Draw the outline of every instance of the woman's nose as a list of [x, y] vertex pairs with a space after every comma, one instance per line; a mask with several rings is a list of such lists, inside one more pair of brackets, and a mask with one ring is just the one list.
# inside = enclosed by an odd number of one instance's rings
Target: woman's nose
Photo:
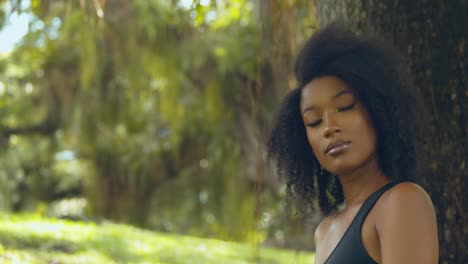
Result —
[[323, 131], [323, 135], [325, 138], [329, 138], [330, 137], [334, 134], [341, 131], [341, 130], [333, 116], [333, 113], [329, 113], [327, 112], [323, 118], [324, 127]]

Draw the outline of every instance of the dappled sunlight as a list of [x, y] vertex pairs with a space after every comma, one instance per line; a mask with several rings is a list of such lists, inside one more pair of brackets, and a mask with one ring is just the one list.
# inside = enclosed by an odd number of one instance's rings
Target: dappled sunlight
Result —
[[[249, 263], [256, 256], [259, 262], [272, 262], [260, 245], [290, 246], [301, 236], [305, 238], [297, 248], [313, 249], [312, 238], [284, 206], [284, 195], [273, 171], [263, 164], [261, 145], [277, 99], [292, 74], [284, 70], [280, 75], [277, 67], [292, 67], [290, 58], [297, 38], [293, 31], [313, 22], [307, 12], [312, 3], [308, 1], [278, 2], [272, 6], [266, 2], [243, 0], [200, 0], [168, 1], [164, 0], [68, 1], [11, 0], [0, 2], [0, 33], [11, 33], [11, 26], [17, 26], [18, 36], [8, 52], [0, 52], [0, 148], [0, 210], [8, 212], [35, 212], [39, 215], [87, 222], [44, 219], [32, 215], [19, 219], [9, 216], [0, 232], [8, 250], [21, 250], [25, 247], [43, 254], [57, 251], [71, 255], [98, 251], [110, 259], [123, 259], [130, 262], [144, 260], [170, 262], [201, 258], [209, 263], [220, 259], [227, 263]], [[94, 219], [103, 219], [154, 230], [247, 243], [239, 244], [154, 233]], [[290, 33], [273, 30], [287, 24]], [[28, 23], [18, 23], [20, 17], [28, 18]], [[265, 211], [271, 220], [261, 221]], [[275, 14], [274, 20], [263, 14]], [[273, 235], [278, 229], [284, 236]], [[268, 50], [284, 50], [280, 54]], [[288, 15], [279, 14], [287, 8]], [[262, 175], [264, 183], [257, 180]]]
[[[63, 261], [67, 263], [83, 263], [79, 261], [90, 261], [86, 263], [118, 263], [122, 261], [134, 263], [172, 263], [177, 264], [188, 263], [237, 263], [251, 263], [254, 249], [248, 244], [243, 244], [212, 239], [206, 239], [148, 231], [125, 225], [120, 225], [109, 223], [86, 223], [63, 220], [43, 218], [37, 215], [14, 215], [0, 214], [0, 243], [4, 252], [2, 260], [14, 262], [15, 261], [37, 261], [29, 263], [49, 263], [49, 261]], [[279, 264], [286, 263], [313, 263], [313, 255], [309, 253], [288, 251], [269, 248], [258, 248], [259, 257], [257, 263]]]
[[8, 264], [26, 263], [31, 264], [60, 263], [74, 264], [93, 263], [100, 263], [111, 264], [118, 263], [107, 256], [97, 251], [90, 250], [83, 252], [79, 252], [71, 254], [67, 254], [58, 252], [54, 253], [27, 249], [28, 250], [13, 249], [0, 256], [1, 263]]
[[[297, 105], [303, 96], [289, 93], [300, 86], [302, 47], [313, 33], [339, 18], [351, 30], [365, 34], [370, 31], [393, 43], [404, 59], [400, 70], [413, 81], [405, 81], [400, 92], [421, 91], [425, 107], [411, 108], [418, 105], [416, 96], [402, 96], [389, 105], [383, 101], [391, 98], [392, 82], [368, 82], [356, 84], [357, 88], [376, 92], [374, 96], [358, 96], [372, 101], [382, 95], [382, 101], [362, 105], [379, 111], [370, 113], [376, 126], [380, 122], [376, 115], [402, 113], [400, 118], [381, 118], [389, 125], [376, 130], [379, 144], [402, 147], [414, 155], [398, 155], [381, 163], [399, 179], [406, 173], [420, 183], [434, 202], [438, 221], [441, 263], [466, 262], [468, 249], [464, 236], [467, 202], [463, 194], [468, 185], [466, 174], [468, 97], [466, 90], [466, 1], [378, 1], [281, 0], [0, 0], [0, 213], [0, 252], [0, 263], [157, 263], [161, 264], [202, 263], [313, 263], [314, 232], [324, 216], [322, 204], [341, 188], [339, 184], [322, 185], [322, 170], [314, 170], [311, 154], [296, 107], [283, 118], [277, 112], [285, 95], [292, 95], [290, 103]], [[284, 119], [299, 126], [296, 134], [280, 136], [295, 143], [278, 143], [271, 128]], [[412, 145], [410, 132], [425, 132], [427, 141]], [[395, 129], [414, 113], [422, 123], [411, 121], [411, 129]], [[418, 173], [412, 173], [409, 164], [420, 157], [421, 168]], [[273, 145], [288, 158], [274, 161]], [[303, 60], [305, 66], [327, 53]], [[278, 125], [279, 130], [294, 131], [287, 126]], [[299, 154], [294, 151], [296, 146], [306, 147]], [[384, 140], [386, 133], [399, 139]], [[391, 153], [391, 148], [383, 147], [381, 153]], [[298, 186], [295, 179], [305, 179]]]

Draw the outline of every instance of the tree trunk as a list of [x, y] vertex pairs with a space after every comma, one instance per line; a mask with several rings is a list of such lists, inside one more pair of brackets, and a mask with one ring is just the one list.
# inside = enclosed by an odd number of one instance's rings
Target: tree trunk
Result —
[[466, 46], [466, 25], [468, 21], [468, 1], [464, 0], [443, 1], [439, 0], [428, 1], [424, 0], [402, 1], [352, 0], [316, 0], [317, 11], [321, 27], [336, 19], [340, 19], [358, 31], [366, 28], [370, 28], [393, 43], [407, 60], [416, 86], [424, 97], [424, 101], [432, 116], [432, 127], [435, 132], [431, 139], [432, 143], [429, 154], [432, 158], [429, 172], [421, 181], [430, 194], [435, 205], [438, 217], [440, 248], [440, 263], [468, 263], [468, 213], [463, 210], [468, 204], [468, 195], [462, 193], [468, 188], [468, 176], [465, 169], [468, 153], [466, 147], [468, 143], [467, 135], [468, 93], [466, 86], [468, 74], [466, 66], [467, 51]]
[[[313, 4], [307, 0], [274, 1], [266, 0], [255, 1], [254, 15], [256, 20], [258, 36], [257, 57], [253, 58], [258, 63], [256, 71], [252, 76], [245, 76], [245, 84], [248, 94], [245, 107], [238, 107], [243, 110], [238, 112], [237, 119], [239, 130], [234, 133], [242, 146], [245, 175], [250, 182], [263, 185], [276, 193], [280, 187], [280, 183], [271, 166], [262, 167], [263, 163], [264, 144], [269, 132], [272, 115], [272, 109], [276, 109], [284, 95], [290, 88], [294, 88], [293, 77], [294, 56], [297, 52], [298, 44], [304, 42], [304, 26], [300, 23], [304, 19], [309, 20], [308, 15], [309, 11], [313, 11]], [[259, 173], [260, 166], [264, 169], [263, 173]], [[315, 21], [311, 20], [311, 26], [315, 25]], [[310, 29], [305, 30], [310, 33]]]

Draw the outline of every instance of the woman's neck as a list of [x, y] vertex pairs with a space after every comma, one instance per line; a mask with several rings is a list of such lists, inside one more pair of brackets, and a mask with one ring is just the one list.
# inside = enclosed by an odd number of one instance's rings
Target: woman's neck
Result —
[[348, 174], [338, 176], [343, 189], [345, 203], [347, 207], [362, 203], [366, 198], [381, 187], [390, 182], [378, 165], [377, 159], [372, 159], [363, 166]]

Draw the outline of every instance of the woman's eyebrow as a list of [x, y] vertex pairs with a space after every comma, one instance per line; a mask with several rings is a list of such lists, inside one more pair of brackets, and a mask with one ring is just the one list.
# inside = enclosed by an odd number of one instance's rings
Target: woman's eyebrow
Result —
[[[332, 99], [335, 99], [339, 97], [344, 94], [353, 94], [353, 92], [349, 90], [344, 90], [337, 93], [337, 94], [332, 97]], [[303, 109], [302, 113], [305, 114], [305, 112], [314, 110], [315, 108], [315, 106], [310, 106]]]
[[349, 90], [344, 90], [340, 92], [339, 92], [335, 95], [333, 97], [334, 99], [339, 97], [344, 94], [351, 93], [349, 94], [353, 94], [353, 92]]
[[308, 111], [310, 111], [314, 110], [315, 107], [314, 106], [311, 106], [307, 107], [303, 110], [302, 114], [304, 114]]

